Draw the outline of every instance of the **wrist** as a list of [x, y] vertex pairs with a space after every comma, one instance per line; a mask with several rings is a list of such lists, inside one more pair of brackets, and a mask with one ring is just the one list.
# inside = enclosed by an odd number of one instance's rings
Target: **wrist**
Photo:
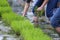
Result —
[[21, 15], [25, 16], [27, 14], [23, 12], [23, 14]]
[[44, 6], [41, 6], [41, 8], [44, 8]]

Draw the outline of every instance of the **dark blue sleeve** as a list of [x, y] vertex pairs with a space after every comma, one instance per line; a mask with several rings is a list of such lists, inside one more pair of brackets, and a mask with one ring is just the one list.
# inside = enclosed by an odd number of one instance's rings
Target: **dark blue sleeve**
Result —
[[53, 8], [54, 10], [57, 6], [56, 5], [58, 0], [49, 0], [48, 5], [47, 3], [46, 13], [47, 17], [52, 17], [53, 13]]

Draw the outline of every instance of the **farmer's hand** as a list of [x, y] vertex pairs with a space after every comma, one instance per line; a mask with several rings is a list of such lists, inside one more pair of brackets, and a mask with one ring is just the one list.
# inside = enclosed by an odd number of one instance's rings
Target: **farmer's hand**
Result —
[[38, 6], [37, 11], [39, 11], [43, 10], [43, 7], [39, 7]]
[[26, 13], [23, 13], [22, 16], [25, 17]]
[[22, 16], [24, 17], [26, 15], [23, 14]]

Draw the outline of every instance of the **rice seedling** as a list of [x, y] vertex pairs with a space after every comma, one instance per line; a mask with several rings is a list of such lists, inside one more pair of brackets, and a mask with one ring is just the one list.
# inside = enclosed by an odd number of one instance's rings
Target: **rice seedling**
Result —
[[[33, 23], [32, 25], [28, 20], [24, 20], [22, 21], [16, 21], [12, 22], [11, 26], [14, 28], [15, 27], [20, 27], [20, 30], [24, 30], [25, 29], [26, 30], [35, 28], [33, 27]], [[15, 26], [15, 24], [16, 24], [16, 25]]]
[[52, 38], [51, 38], [42, 32], [43, 31], [37, 28], [36, 29], [28, 30], [21, 31], [23, 32], [22, 35], [24, 38], [24, 40], [52, 40]]
[[35, 27], [27, 20], [23, 21], [13, 21], [11, 25], [12, 29], [16, 31], [14, 32], [20, 32], [21, 36], [25, 39], [23, 40], [51, 40], [51, 38], [45, 34], [44, 33], [41, 29], [37, 28], [33, 28]]
[[0, 0], [0, 7], [5, 7], [9, 6], [8, 2], [5, 0]]
[[2, 13], [2, 14], [6, 12], [9, 13], [7, 12], [12, 12], [12, 11], [11, 7], [0, 7], [0, 13]]
[[37, 7], [38, 9], [37, 5], [34, 10], [34, 13], [39, 17], [41, 17], [42, 16], [44, 11], [43, 10], [39, 11], [37, 11]]
[[12, 13], [6, 13], [2, 14], [2, 19], [5, 23], [6, 24], [10, 25], [12, 21], [17, 20], [17, 21], [21, 20], [25, 20], [23, 19], [25, 18], [19, 15], [14, 14], [16, 13], [10, 12]]

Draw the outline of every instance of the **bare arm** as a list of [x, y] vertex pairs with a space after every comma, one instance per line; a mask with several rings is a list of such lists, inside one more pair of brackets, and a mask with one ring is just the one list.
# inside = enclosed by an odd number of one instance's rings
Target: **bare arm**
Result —
[[44, 0], [43, 4], [40, 6], [43, 7], [47, 4], [48, 0]]
[[44, 1], [41, 6], [37, 9], [37, 11], [41, 11], [48, 2], [48, 0], [44, 0]]
[[24, 17], [27, 13], [28, 9], [30, 5], [30, 2], [33, 0], [26, 0], [25, 7], [24, 8], [23, 15]]
[[30, 5], [30, 3], [25, 3], [24, 11], [23, 12], [23, 16], [25, 16], [27, 12]]

